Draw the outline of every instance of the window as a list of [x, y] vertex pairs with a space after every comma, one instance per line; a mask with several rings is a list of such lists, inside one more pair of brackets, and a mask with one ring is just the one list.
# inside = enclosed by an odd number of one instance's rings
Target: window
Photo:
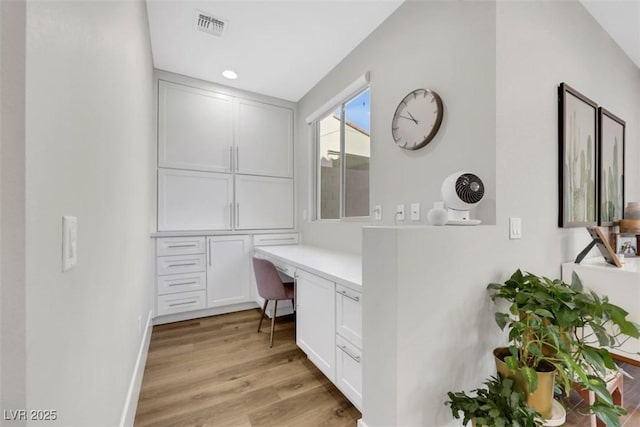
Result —
[[370, 89], [368, 88], [339, 105], [334, 111], [316, 120], [317, 162], [317, 219], [338, 219], [346, 217], [361, 217], [369, 215], [369, 174], [370, 152]]

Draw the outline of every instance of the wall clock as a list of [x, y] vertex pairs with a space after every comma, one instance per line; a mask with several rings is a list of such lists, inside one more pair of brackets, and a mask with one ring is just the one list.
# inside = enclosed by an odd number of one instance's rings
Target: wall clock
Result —
[[436, 92], [424, 89], [416, 89], [403, 98], [398, 106], [393, 116], [392, 125], [392, 134], [395, 144], [401, 148], [411, 150], [415, 150], [423, 147], [429, 143], [435, 136], [439, 129], [443, 118], [443, 104], [441, 98]]

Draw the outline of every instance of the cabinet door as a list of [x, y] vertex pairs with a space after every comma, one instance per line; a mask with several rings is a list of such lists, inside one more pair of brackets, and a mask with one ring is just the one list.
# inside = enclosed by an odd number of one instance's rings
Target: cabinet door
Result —
[[237, 102], [236, 143], [237, 147], [236, 170], [240, 173], [282, 177], [293, 177], [293, 113], [292, 109], [240, 99]]
[[215, 173], [186, 171], [166, 169], [158, 169], [158, 231], [185, 230], [231, 230], [233, 190], [233, 180], [232, 175]]
[[251, 252], [249, 236], [216, 236], [208, 238], [207, 245], [207, 307], [216, 307], [251, 301]]
[[334, 283], [320, 277], [298, 270], [296, 285], [296, 343], [307, 355], [310, 360], [333, 382], [335, 382], [335, 359], [336, 353], [335, 336], [335, 287]]
[[280, 229], [293, 228], [294, 223], [293, 216], [293, 180], [286, 178], [276, 178], [252, 176], [236, 175], [236, 228], [244, 230], [251, 229]]
[[158, 110], [158, 144], [159, 166], [195, 170], [221, 172], [231, 172], [231, 161], [233, 138], [232, 114], [233, 110], [233, 98], [212, 92], [172, 83], [159, 81]]

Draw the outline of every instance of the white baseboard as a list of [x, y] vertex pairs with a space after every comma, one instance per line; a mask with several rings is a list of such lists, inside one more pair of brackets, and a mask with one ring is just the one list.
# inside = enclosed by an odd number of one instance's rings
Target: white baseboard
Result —
[[368, 427], [365, 423], [361, 417], [360, 419], [358, 419], [357, 423], [357, 427]]
[[132, 375], [119, 426], [122, 427], [132, 427], [134, 423], [141, 386], [149, 347], [152, 329], [152, 311], [149, 312], [140, 347]]

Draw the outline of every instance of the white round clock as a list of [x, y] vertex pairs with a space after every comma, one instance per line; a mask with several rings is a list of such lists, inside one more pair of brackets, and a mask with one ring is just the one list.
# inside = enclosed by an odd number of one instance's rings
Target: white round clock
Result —
[[429, 143], [435, 136], [438, 131], [443, 119], [443, 105], [440, 97], [436, 92], [424, 89], [416, 89], [403, 98], [398, 106], [394, 114], [392, 122], [392, 134], [395, 144], [401, 148], [411, 150], [415, 150], [423, 147]]

